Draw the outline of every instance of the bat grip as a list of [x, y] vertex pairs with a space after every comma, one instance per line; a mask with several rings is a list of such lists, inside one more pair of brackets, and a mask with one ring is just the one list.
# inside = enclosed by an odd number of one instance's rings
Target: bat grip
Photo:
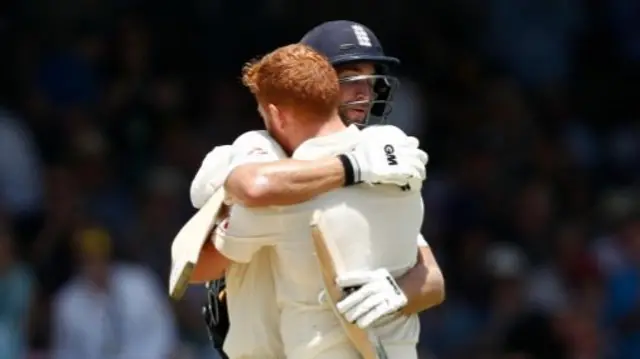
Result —
[[347, 286], [342, 288], [342, 291], [346, 294], [344, 295], [349, 295], [360, 289], [363, 286], [358, 285], [356, 286]]

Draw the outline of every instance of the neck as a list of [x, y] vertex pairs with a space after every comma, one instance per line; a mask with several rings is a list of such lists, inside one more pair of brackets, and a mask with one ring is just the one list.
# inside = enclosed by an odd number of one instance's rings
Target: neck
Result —
[[294, 150], [301, 144], [307, 140], [312, 138], [330, 135], [344, 130], [346, 129], [346, 126], [339, 116], [336, 114], [331, 116], [329, 120], [321, 122], [320, 123], [308, 126], [302, 135], [297, 143], [291, 148]]
[[331, 117], [331, 119], [321, 124], [315, 129], [315, 133], [311, 136], [308, 137], [308, 138], [324, 136], [339, 132], [345, 130], [346, 126], [337, 113]]

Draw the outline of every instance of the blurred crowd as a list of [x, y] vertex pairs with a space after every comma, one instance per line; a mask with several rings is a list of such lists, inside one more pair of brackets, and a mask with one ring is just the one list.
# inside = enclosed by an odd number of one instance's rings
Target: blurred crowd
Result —
[[[456, 359], [555, 359], [640, 359], [640, 3], [636, 0], [476, 0], [384, 1], [328, 0], [321, 3], [304, 0], [185, 1], [169, 0], [15, 0], [0, 3], [0, 359], [35, 358], [70, 359], [137, 358], [213, 358], [199, 310], [205, 299], [202, 288], [192, 289], [181, 303], [170, 303], [166, 295], [170, 241], [193, 211], [187, 195], [190, 181], [207, 151], [261, 125], [250, 95], [240, 87], [238, 76], [243, 62], [281, 45], [298, 41], [304, 32], [323, 21], [344, 18], [365, 23], [378, 34], [387, 52], [402, 59], [401, 86], [391, 120], [419, 139], [431, 158], [424, 194], [426, 209], [424, 232], [443, 268], [447, 286], [446, 303], [422, 315], [421, 355], [425, 358]], [[94, 284], [103, 282], [106, 292], [92, 290]]]

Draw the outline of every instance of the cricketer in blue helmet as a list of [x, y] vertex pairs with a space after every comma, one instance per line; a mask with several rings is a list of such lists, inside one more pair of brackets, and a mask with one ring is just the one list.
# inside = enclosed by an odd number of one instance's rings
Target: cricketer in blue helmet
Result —
[[400, 64], [399, 59], [386, 55], [380, 42], [377, 37], [368, 27], [352, 21], [344, 20], [328, 21], [317, 26], [304, 35], [300, 42], [309, 46], [325, 56], [338, 72], [341, 84], [342, 97], [341, 116], [345, 122], [366, 125], [384, 123], [392, 108], [393, 95], [399, 85], [399, 80], [390, 74], [394, 67]]
[[[365, 26], [351, 21], [340, 20], [328, 22], [317, 26], [304, 36], [301, 41], [327, 57], [340, 76], [342, 96], [341, 116], [345, 122], [363, 124], [382, 123], [391, 110], [393, 94], [398, 85], [397, 79], [389, 74], [393, 66], [399, 64], [399, 59], [386, 56], [375, 34]], [[441, 272], [429, 247], [425, 243], [421, 246], [417, 265], [402, 277], [396, 279], [408, 301], [401, 307], [392, 309], [407, 314], [412, 314], [436, 305], [443, 301], [444, 287]], [[378, 317], [370, 315], [382, 309], [374, 307], [388, 302], [385, 293], [388, 273], [363, 273], [360, 278], [344, 278], [344, 286], [359, 286], [360, 290], [353, 292], [339, 307], [348, 319], [365, 327], [372, 325]], [[224, 312], [220, 307], [220, 292], [213, 290], [210, 296], [211, 302], [206, 313], [210, 324], [222, 323], [218, 327], [209, 325], [211, 331], [220, 341], [224, 338], [226, 323]], [[372, 298], [379, 299], [377, 303], [372, 302]], [[209, 287], [219, 289], [218, 284]]]

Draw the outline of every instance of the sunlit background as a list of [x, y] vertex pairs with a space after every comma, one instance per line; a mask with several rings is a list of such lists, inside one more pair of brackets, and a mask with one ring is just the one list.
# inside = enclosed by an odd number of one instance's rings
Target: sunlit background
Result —
[[[75, 359], [214, 359], [200, 313], [204, 292], [194, 288], [182, 303], [170, 303], [166, 294], [170, 241], [191, 213], [187, 186], [207, 151], [261, 125], [253, 101], [237, 80], [243, 62], [281, 45], [298, 41], [308, 29], [326, 20], [347, 19], [362, 22], [379, 35], [387, 53], [401, 58], [401, 88], [392, 118], [401, 128], [420, 138], [431, 159], [424, 194], [426, 209], [424, 232], [444, 270], [447, 287], [446, 303], [423, 314], [420, 349], [424, 358], [455, 359], [640, 359], [640, 229], [638, 179], [640, 172], [640, 0], [368, 0], [234, 0], [4, 0], [0, 4], [0, 359], [36, 358]], [[84, 278], [106, 254], [113, 254], [113, 274], [123, 284], [107, 294], [92, 293]], [[87, 332], [87, 340], [70, 337], [63, 332], [66, 325]]]

